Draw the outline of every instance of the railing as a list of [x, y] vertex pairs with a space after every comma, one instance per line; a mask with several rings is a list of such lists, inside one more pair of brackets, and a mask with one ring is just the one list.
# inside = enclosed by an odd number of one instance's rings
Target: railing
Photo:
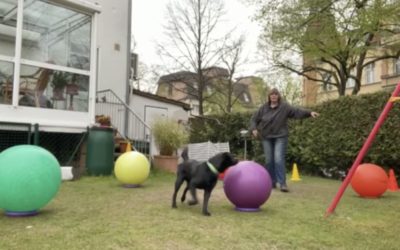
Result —
[[146, 155], [150, 158], [152, 154], [151, 150], [152, 148], [152, 136], [150, 127], [120, 98], [119, 98], [111, 89], [98, 91], [96, 95], [96, 115], [102, 115], [109, 116], [111, 121], [111, 125], [116, 128], [121, 137], [131, 142], [132, 147], [137, 151]]

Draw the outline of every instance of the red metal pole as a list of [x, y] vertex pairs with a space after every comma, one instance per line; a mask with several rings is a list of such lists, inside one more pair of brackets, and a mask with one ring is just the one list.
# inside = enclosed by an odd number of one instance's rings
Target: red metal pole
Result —
[[[367, 152], [379, 129], [385, 120], [387, 116], [393, 105], [393, 101], [389, 99], [384, 108], [384, 109], [378, 119], [368, 137], [360, 151], [357, 157], [349, 171], [346, 177], [342, 183], [336, 195], [327, 210], [325, 216], [329, 216], [335, 209], [343, 194], [351, 180], [357, 168], [360, 164], [362, 160]], [[397, 97], [400, 92], [400, 83], [398, 83], [395, 89], [392, 94], [392, 97]]]

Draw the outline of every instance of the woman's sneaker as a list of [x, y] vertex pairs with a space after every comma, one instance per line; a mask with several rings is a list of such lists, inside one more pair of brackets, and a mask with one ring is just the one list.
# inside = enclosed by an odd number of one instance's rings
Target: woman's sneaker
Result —
[[289, 190], [287, 186], [288, 185], [281, 185], [280, 189], [282, 193], [283, 192], [289, 192]]

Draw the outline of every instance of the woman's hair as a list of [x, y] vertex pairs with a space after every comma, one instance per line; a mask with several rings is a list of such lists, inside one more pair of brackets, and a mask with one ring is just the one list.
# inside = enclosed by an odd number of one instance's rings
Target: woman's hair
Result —
[[272, 103], [271, 102], [270, 97], [271, 94], [277, 94], [278, 96], [278, 103], [282, 102], [281, 101], [281, 95], [278, 89], [276, 88], [272, 88], [268, 93], [268, 104]]

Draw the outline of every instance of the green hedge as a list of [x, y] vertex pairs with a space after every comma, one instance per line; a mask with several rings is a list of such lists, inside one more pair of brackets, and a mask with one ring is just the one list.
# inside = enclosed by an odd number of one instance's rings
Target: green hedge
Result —
[[[324, 169], [332, 172], [339, 171], [346, 171], [350, 168], [379, 117], [391, 94], [384, 92], [357, 96], [346, 96], [333, 101], [327, 102], [315, 108], [321, 115], [316, 119], [310, 119], [299, 121], [291, 121], [290, 126], [291, 136], [289, 141], [288, 156], [290, 162], [297, 161], [305, 171], [314, 174], [319, 173]], [[400, 118], [399, 105], [395, 103], [387, 118], [381, 127], [363, 161], [377, 164], [387, 169], [394, 168], [397, 173], [400, 169], [400, 150], [397, 144], [400, 133], [398, 128], [400, 124]]]
[[[357, 96], [346, 96], [312, 108], [321, 114], [317, 119], [291, 120], [289, 126], [290, 136], [287, 157], [287, 167], [291, 169], [291, 165], [295, 162], [301, 167], [301, 171], [308, 174], [329, 175], [333, 178], [337, 178], [349, 169], [377, 120], [390, 96], [386, 91], [377, 93]], [[251, 115], [250, 113], [236, 113], [226, 115], [192, 119], [190, 140], [192, 143], [205, 141], [220, 142], [229, 141], [231, 149], [239, 158], [243, 158], [244, 146], [244, 138], [240, 136], [240, 129], [247, 129]], [[394, 103], [393, 108], [378, 133], [363, 161], [377, 164], [387, 169], [394, 168], [396, 173], [400, 173], [400, 143], [400, 103]], [[247, 138], [247, 158], [263, 163], [264, 159], [260, 142], [251, 138]]]

